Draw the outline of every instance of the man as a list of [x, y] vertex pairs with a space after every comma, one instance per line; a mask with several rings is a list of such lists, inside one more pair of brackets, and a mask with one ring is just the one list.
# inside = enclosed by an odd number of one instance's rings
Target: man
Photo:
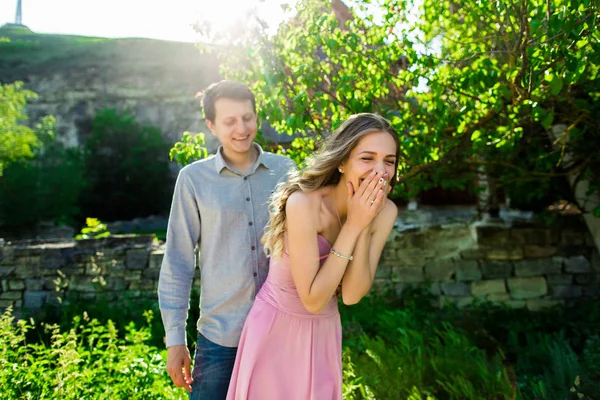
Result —
[[[254, 95], [244, 84], [231, 81], [222, 81], [211, 86], [204, 92], [203, 105], [208, 127], [221, 144], [214, 156], [193, 163], [180, 170], [174, 192], [168, 227], [165, 254], [161, 268], [158, 289], [159, 304], [166, 334], [166, 345], [168, 349], [167, 370], [174, 384], [190, 391], [190, 399], [225, 399], [239, 341], [244, 322], [256, 295], [267, 276], [268, 264], [260, 239], [268, 219], [268, 199], [275, 187], [295, 165], [290, 159], [264, 151], [254, 142], [257, 132], [257, 115]], [[197, 323], [198, 333], [193, 372], [190, 376], [190, 356], [186, 344], [185, 327], [195, 266], [194, 249], [197, 244], [200, 250], [200, 317]]]

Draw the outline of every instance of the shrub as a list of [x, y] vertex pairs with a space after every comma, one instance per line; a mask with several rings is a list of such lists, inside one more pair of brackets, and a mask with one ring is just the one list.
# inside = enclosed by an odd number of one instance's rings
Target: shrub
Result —
[[164, 367], [166, 353], [146, 344], [150, 336], [147, 326], [152, 321], [152, 312], [146, 312], [147, 325], [137, 329], [132, 323], [127, 326], [124, 340], [119, 337], [115, 325], [110, 321], [103, 325], [87, 316], [73, 318], [71, 328], [62, 332], [57, 325], [46, 325], [45, 329], [50, 334], [50, 342], [29, 343], [24, 339], [33, 325], [22, 320], [14, 324], [9, 310], [0, 317], [0, 399], [79, 399], [84, 398], [109, 399], [186, 399], [187, 395], [172, 385]]
[[168, 162], [168, 156], [170, 145], [162, 136], [158, 128], [140, 125], [129, 112], [120, 113], [113, 109], [105, 109], [97, 114], [92, 123], [92, 134], [85, 144], [86, 165], [85, 169], [86, 179], [91, 183], [83, 196], [83, 207], [84, 215], [93, 215], [105, 221], [129, 219], [167, 212], [173, 185]]
[[49, 140], [43, 147], [37, 150], [32, 160], [14, 162], [8, 165], [0, 182], [0, 220], [4, 228], [11, 231], [19, 231], [33, 227], [41, 221], [52, 221], [58, 224], [71, 224], [78, 218], [80, 210], [79, 205], [80, 195], [86, 183], [83, 174], [83, 161], [81, 153], [78, 149], [67, 149], [60, 142]]

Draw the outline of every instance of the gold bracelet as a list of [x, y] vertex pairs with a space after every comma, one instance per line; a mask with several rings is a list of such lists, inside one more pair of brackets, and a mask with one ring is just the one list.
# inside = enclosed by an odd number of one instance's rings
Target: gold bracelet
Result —
[[351, 261], [353, 260], [353, 256], [352, 255], [348, 256], [345, 256], [339, 253], [332, 248], [330, 252], [334, 254], [336, 256], [340, 258], [345, 259]]

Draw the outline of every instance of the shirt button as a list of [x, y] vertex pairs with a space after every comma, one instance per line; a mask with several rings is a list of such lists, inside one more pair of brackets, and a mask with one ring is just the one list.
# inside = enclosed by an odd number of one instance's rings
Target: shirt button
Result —
[[258, 274], [256, 272], [252, 275], [254, 275], [255, 278]]
[[246, 201], [250, 201], [250, 198], [248, 197], [247, 196]]
[[254, 250], [257, 248], [254, 246], [252, 246], [251, 249]]
[[249, 226], [252, 226], [253, 224], [253, 222], [249, 222]]

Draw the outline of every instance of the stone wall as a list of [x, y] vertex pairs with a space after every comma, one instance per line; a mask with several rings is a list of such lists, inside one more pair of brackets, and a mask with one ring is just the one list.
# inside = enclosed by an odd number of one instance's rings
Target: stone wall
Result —
[[407, 286], [418, 286], [428, 288], [440, 301], [440, 305], [450, 301], [460, 307], [467, 306], [477, 299], [505, 303], [513, 307], [526, 307], [532, 311], [559, 304], [570, 304], [581, 298], [598, 298], [600, 294], [600, 259], [590, 236], [582, 227], [570, 228], [544, 228], [530, 224], [513, 227], [501, 224], [478, 224], [452, 224], [426, 228], [415, 228], [393, 234], [382, 255], [376, 278], [376, 285], [381, 288], [394, 288], [399, 295]]
[[47, 304], [52, 305], [64, 300], [93, 300], [101, 297], [110, 301], [126, 295], [134, 298], [149, 299], [155, 298], [162, 255], [162, 251], [156, 251], [157, 245], [154, 241], [154, 236], [141, 236], [121, 235], [101, 239], [79, 240], [56, 240], [4, 242], [0, 239], [0, 311], [12, 305], [19, 316], [25, 310], [34, 312], [41, 309]]
[[[376, 289], [393, 288], [400, 294], [407, 286], [419, 286], [427, 288], [444, 304], [450, 301], [462, 308], [477, 299], [506, 303], [514, 307], [525, 307], [535, 310], [559, 304], [569, 304], [581, 298], [598, 298], [600, 294], [600, 258], [592, 243], [591, 237], [581, 228], [542, 228], [531, 225], [513, 226], [457, 223], [438, 226], [395, 230], [383, 252], [376, 278]], [[130, 297], [155, 299], [158, 278], [163, 251], [153, 240], [152, 236], [125, 236], [80, 241], [68, 240], [23, 241], [10, 243], [0, 240], [0, 311], [12, 305], [19, 315], [26, 310], [35, 311], [65, 299], [117, 299], [127, 293]], [[196, 274], [195, 288], [200, 284]]]

